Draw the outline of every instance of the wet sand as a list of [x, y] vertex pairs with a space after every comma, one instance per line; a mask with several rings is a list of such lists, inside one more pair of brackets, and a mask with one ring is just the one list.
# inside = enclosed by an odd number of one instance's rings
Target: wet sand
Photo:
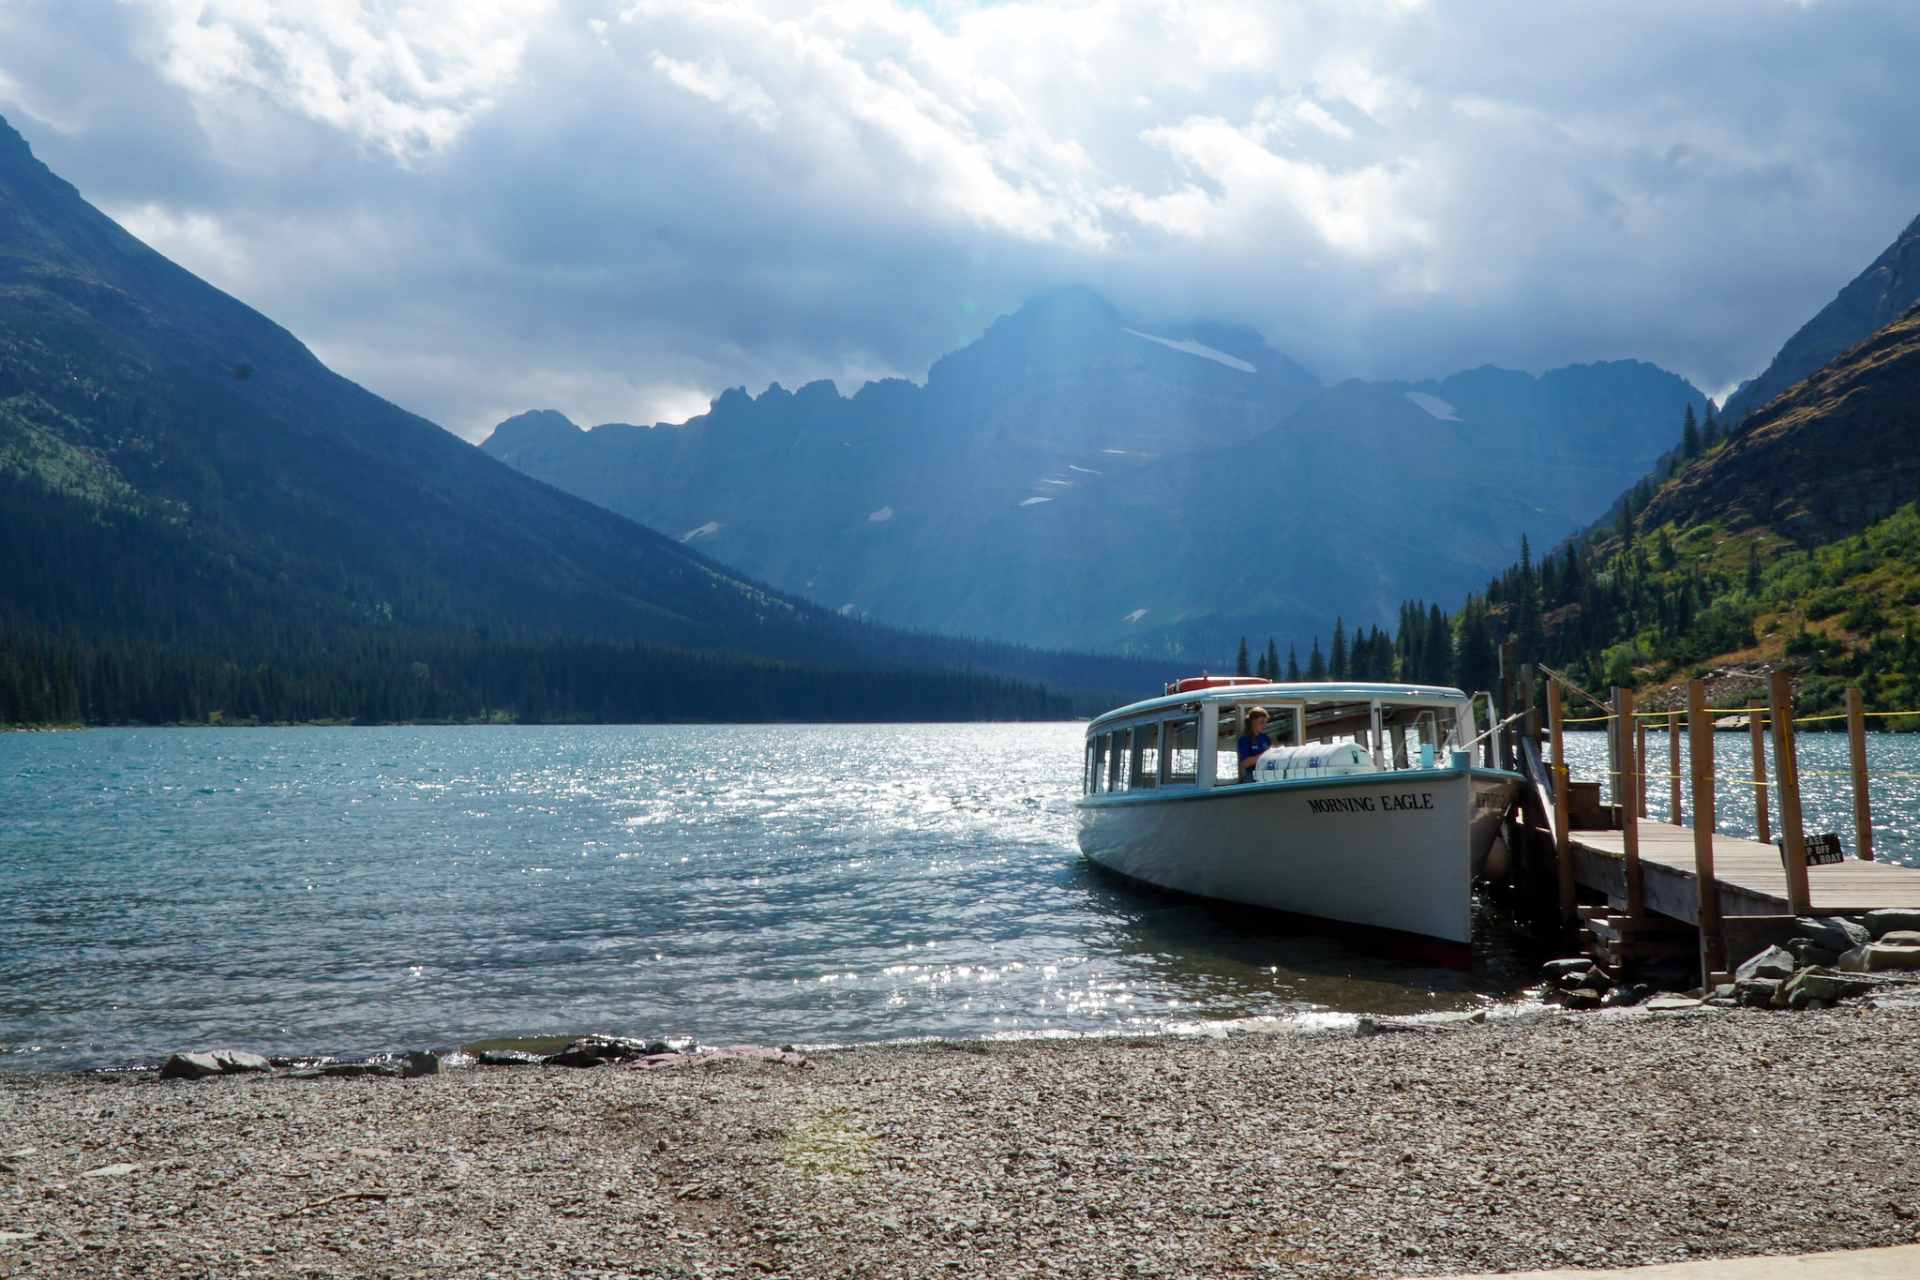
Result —
[[661, 1070], [474, 1069], [409, 1080], [227, 1077], [195, 1082], [68, 1076], [0, 1077], [0, 1276], [390, 1275], [395, 1276], [1403, 1276], [1637, 1263], [1913, 1243], [1920, 1235], [1913, 1168], [1920, 1137], [1920, 1011], [1847, 1007], [1821, 1012], [1554, 1013], [1445, 1030], [898, 1046], [815, 1054], [806, 1065], [743, 1058]]

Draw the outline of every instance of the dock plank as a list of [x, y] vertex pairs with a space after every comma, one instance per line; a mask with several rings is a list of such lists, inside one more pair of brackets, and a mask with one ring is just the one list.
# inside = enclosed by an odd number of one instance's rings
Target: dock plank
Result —
[[[1813, 913], [1852, 913], [1881, 908], [1920, 909], [1920, 869], [1893, 863], [1852, 860], [1808, 867]], [[1788, 911], [1788, 881], [1775, 845], [1717, 833], [1713, 844], [1715, 881], [1721, 886], [1755, 898], [1776, 901], [1782, 914]], [[1692, 879], [1694, 872], [1693, 829], [1642, 819], [1639, 824], [1639, 856], [1644, 867]], [[1584, 853], [1624, 863], [1624, 839], [1621, 831], [1572, 831], [1572, 844]]]

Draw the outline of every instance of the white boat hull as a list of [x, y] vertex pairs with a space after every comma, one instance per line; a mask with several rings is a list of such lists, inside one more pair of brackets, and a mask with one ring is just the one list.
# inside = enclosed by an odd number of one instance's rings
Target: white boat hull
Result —
[[1405, 771], [1318, 780], [1099, 795], [1083, 798], [1077, 806], [1080, 845], [1087, 858], [1115, 872], [1168, 890], [1465, 945], [1471, 941], [1471, 878], [1500, 827], [1514, 783], [1510, 775], [1461, 768]]

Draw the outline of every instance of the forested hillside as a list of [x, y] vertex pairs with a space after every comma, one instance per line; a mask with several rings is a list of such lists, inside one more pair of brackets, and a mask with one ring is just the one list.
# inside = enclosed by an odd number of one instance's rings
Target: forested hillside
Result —
[[[1836, 708], [1847, 684], [1859, 684], [1871, 705], [1890, 709], [1920, 706], [1920, 366], [1920, 308], [1915, 308], [1723, 435], [1720, 423], [1685, 416], [1678, 446], [1660, 469], [1622, 497], [1607, 519], [1536, 561], [1523, 545], [1521, 559], [1469, 600], [1448, 628], [1449, 682], [1470, 689], [1493, 687], [1498, 642], [1511, 635], [1521, 661], [1546, 661], [1592, 690], [1621, 684], [1646, 690], [1652, 707], [1678, 697], [1678, 681], [1705, 676], [1715, 705], [1740, 706], [1764, 694], [1765, 673], [1782, 665], [1796, 672], [1800, 708], [1814, 712]], [[1438, 663], [1337, 667], [1346, 649], [1337, 639], [1329, 668], [1336, 676], [1432, 678]], [[1403, 613], [1402, 636], [1423, 608], [1411, 604]], [[1888, 727], [1920, 729], [1920, 716]], [[1431, 622], [1412, 633], [1433, 634]]]
[[545, 719], [1011, 717], [1063, 714], [1070, 704], [1038, 683], [1136, 691], [1152, 681], [1143, 668], [1007, 647], [968, 645], [865, 626], [756, 583], [653, 531], [533, 481], [328, 370], [289, 333], [139, 243], [33, 158], [24, 140], [0, 121], [0, 722], [441, 718]]

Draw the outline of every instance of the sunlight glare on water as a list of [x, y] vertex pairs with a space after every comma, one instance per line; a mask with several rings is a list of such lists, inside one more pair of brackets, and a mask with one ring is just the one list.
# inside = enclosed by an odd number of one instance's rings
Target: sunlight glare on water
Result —
[[1402, 1013], [1476, 1005], [1523, 986], [1532, 969], [1500, 958], [1472, 973], [1428, 969], [1352, 949], [1331, 936], [1284, 934], [1271, 916], [1152, 893], [1093, 870], [1079, 855], [1073, 832], [1082, 725], [113, 730], [0, 737], [0, 1069], [146, 1062], [176, 1049], [226, 1045], [279, 1053], [367, 1053], [493, 1037], [598, 1031], [694, 1035], [707, 1042], [838, 1043], [911, 1037], [1151, 1031], [1194, 1021], [1325, 1009]]

